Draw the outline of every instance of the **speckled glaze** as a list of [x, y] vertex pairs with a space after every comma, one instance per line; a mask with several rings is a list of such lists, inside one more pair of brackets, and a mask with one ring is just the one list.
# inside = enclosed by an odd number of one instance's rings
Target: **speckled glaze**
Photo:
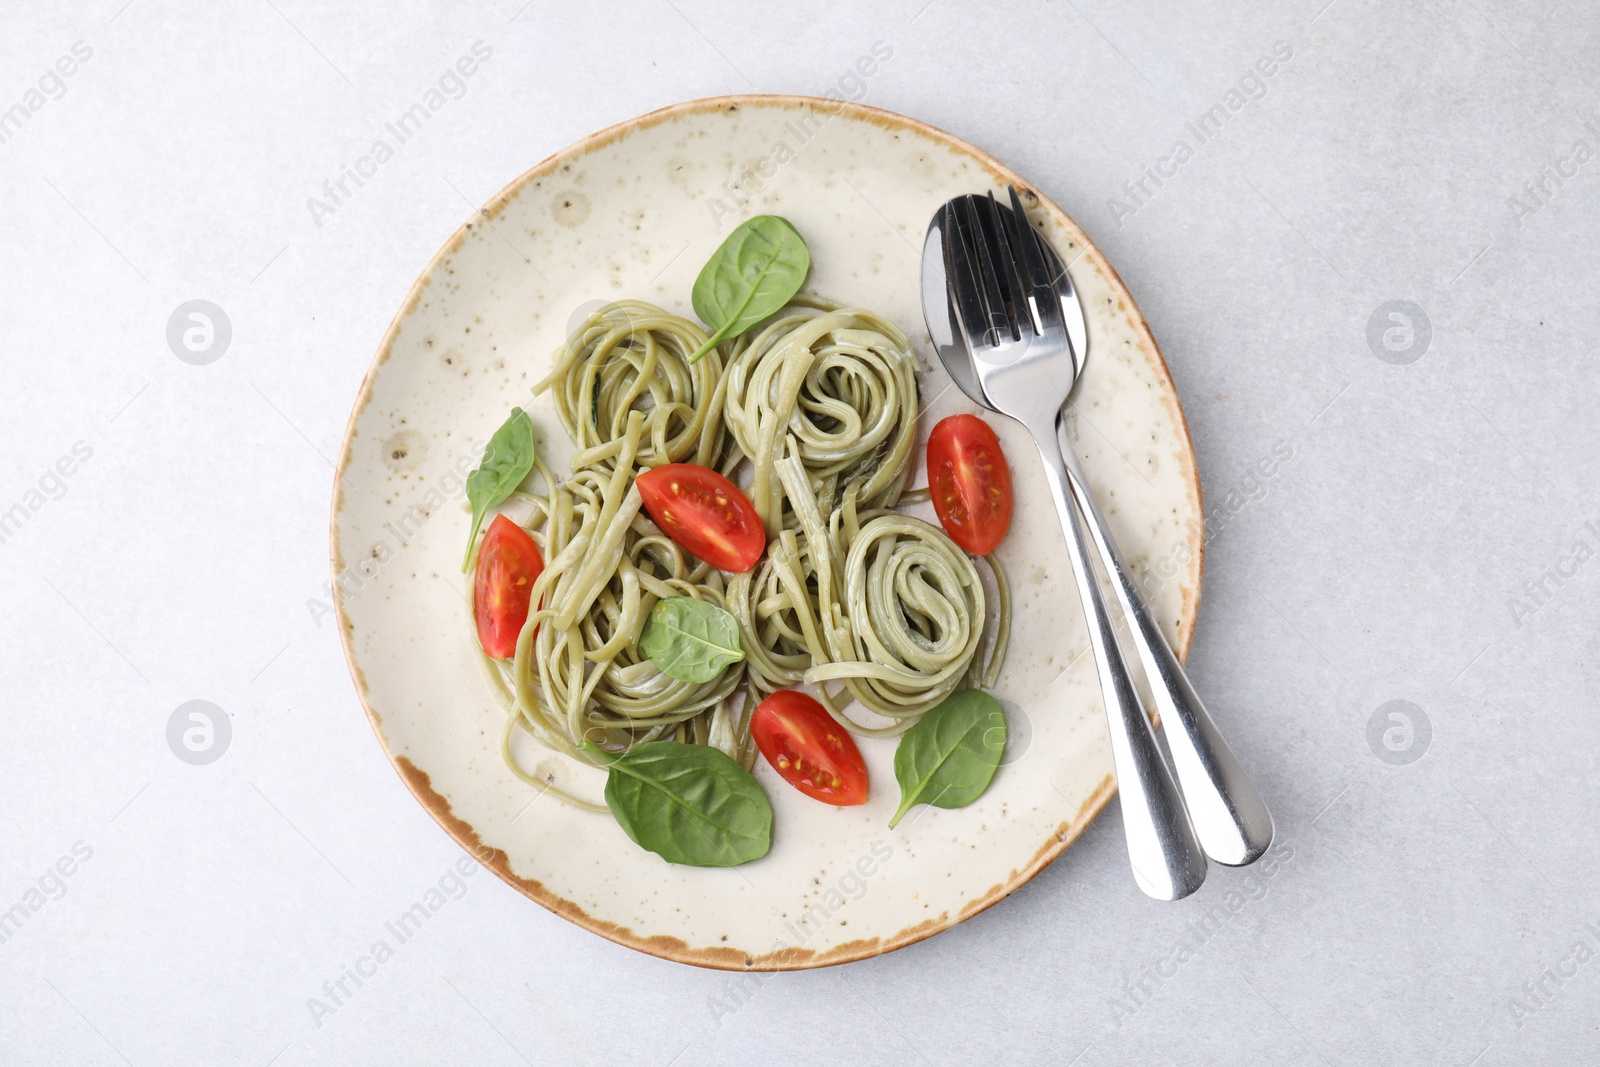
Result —
[[[997, 692], [1012, 726], [1006, 762], [981, 800], [961, 810], [918, 809], [891, 832], [886, 824], [897, 803], [892, 740], [863, 740], [873, 791], [865, 806], [840, 810], [806, 800], [758, 761], [756, 771], [776, 810], [770, 855], [735, 870], [674, 867], [632, 845], [612, 819], [540, 797], [503, 767], [497, 746], [503, 719], [478, 672], [459, 565], [469, 525], [462, 483], [484, 442], [515, 404], [529, 409], [552, 468], [563, 472], [571, 449], [547, 398], [529, 395], [576, 314], [619, 296], [645, 299], [691, 318], [690, 289], [701, 265], [737, 221], [762, 211], [786, 215], [806, 238], [815, 264], [808, 289], [884, 313], [910, 335], [922, 368], [923, 434], [942, 416], [974, 409], [937, 364], [920, 317], [918, 278], [924, 225], [945, 198], [1025, 181], [970, 145], [918, 122], [864, 106], [800, 97], [746, 96], [685, 103], [634, 119], [571, 146], [523, 174], [449, 241], [420, 278], [385, 336], [355, 404], [338, 465], [332, 520], [332, 563], [341, 632], [356, 687], [378, 737], [407, 784], [444, 829], [510, 883], [544, 906], [618, 943], [673, 960], [724, 969], [797, 969], [861, 959], [917, 941], [977, 913], [1021, 886], [1083, 831], [1114, 792], [1111, 757], [1084, 624], [1064, 545], [1031, 444], [1015, 424], [991, 415], [1013, 464], [1017, 498], [1012, 530], [1001, 550], [1016, 596], [1013, 648]], [[1077, 226], [1056, 206], [1025, 191], [1024, 202], [1069, 263], [1087, 309], [1091, 351], [1068, 426], [1090, 482], [1171, 640], [1186, 655], [1201, 584], [1203, 531], [1195, 462], [1180, 406], [1155, 342], [1122, 282]], [[576, 795], [599, 799], [604, 776], [524, 743], [524, 762]]]

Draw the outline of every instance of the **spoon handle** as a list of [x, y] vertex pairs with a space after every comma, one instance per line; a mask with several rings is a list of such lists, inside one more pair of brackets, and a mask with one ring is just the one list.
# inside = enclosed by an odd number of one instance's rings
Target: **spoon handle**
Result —
[[1193, 893], [1205, 879], [1206, 860], [1169, 767], [1159, 749], [1151, 724], [1130, 678], [1094, 569], [1073, 497], [1067, 463], [1057, 443], [1056, 425], [1030, 426], [1042, 460], [1048, 484], [1069, 546], [1072, 565], [1088, 625], [1090, 642], [1103, 695], [1128, 850], [1136, 881], [1144, 892], [1157, 899], [1176, 900]]
[[1081, 473], [1076, 457], [1058, 422], [1058, 440], [1072, 493], [1129, 627], [1131, 639], [1163, 723], [1168, 747], [1198, 837], [1208, 857], [1224, 865], [1241, 866], [1255, 862], [1266, 850], [1274, 837], [1273, 821], [1265, 803], [1212, 720], [1134, 584]]

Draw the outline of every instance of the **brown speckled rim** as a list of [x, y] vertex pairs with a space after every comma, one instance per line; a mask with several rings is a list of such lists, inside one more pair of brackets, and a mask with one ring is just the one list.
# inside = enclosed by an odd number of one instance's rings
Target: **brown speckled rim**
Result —
[[[1013, 893], [1064, 851], [1103, 809], [1115, 792], [1114, 778], [1107, 775], [1078, 811], [1047, 837], [1030, 861], [966, 904], [957, 914], [944, 913], [885, 937], [851, 941], [822, 952], [799, 947], [755, 956], [733, 948], [693, 946], [675, 937], [643, 935], [591, 915], [537, 882], [515, 874], [504, 851], [486, 845], [475, 828], [455, 815], [447, 798], [435, 790], [424, 770], [391, 749], [351, 645], [353, 629], [337, 579], [344, 567], [338, 536], [344, 480], [359, 419], [370, 400], [374, 376], [389, 356], [403, 320], [411, 313], [444, 259], [457, 250], [475, 225], [476, 219], [459, 228], [432, 259], [392, 320], [365, 376], [345, 431], [334, 481], [330, 539], [333, 596], [341, 642], [359, 697], [381, 746], [416, 799], [454, 840], [507, 883], [552, 912], [618, 944], [665, 959], [714, 969], [770, 971], [807, 969], [865, 959], [923, 940], [984, 910]], [[1119, 308], [1135, 325], [1188, 454], [1189, 490], [1195, 515], [1204, 515], [1192, 438], [1167, 366], [1152, 333], [1120, 277], [1086, 234], [1065, 212], [998, 160], [963, 140], [923, 122], [867, 105], [807, 96], [746, 94], [697, 100], [662, 108], [601, 130], [553, 154], [508, 184], [484, 208], [491, 220], [526, 185], [571, 161], [633, 133], [681, 116], [742, 108], [815, 108], [893, 130], [920, 134], [976, 161], [988, 171], [997, 185], [1012, 184], [1032, 193], [1040, 207], [1078, 242], [1119, 296]], [[1203, 521], [1190, 531], [1192, 586], [1184, 594], [1177, 654], [1184, 661], [1191, 645], [1204, 570]]]

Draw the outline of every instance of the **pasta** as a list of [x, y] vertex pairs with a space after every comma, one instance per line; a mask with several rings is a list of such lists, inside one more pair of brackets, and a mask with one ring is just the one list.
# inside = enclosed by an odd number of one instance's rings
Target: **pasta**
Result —
[[[663, 673], [639, 654], [636, 643], [652, 605], [663, 596], [690, 596], [722, 603], [720, 574], [687, 558], [639, 509], [639, 498], [629, 475], [645, 419], [636, 411], [629, 420], [615, 471], [583, 470], [542, 498], [533, 496], [534, 513], [528, 524], [549, 560], [532, 591], [531, 602], [542, 606], [529, 614], [512, 661], [482, 660], [511, 710], [501, 742], [506, 762], [525, 779], [544, 786], [522, 770], [511, 752], [512, 731], [519, 725], [547, 747], [592, 762], [577, 746], [584, 741], [611, 752], [664, 737], [717, 746], [748, 767], [755, 755], [732, 699], [743, 678], [737, 666], [709, 684], [684, 683]], [[541, 463], [538, 474], [548, 486], [556, 483]]]
[[[733, 576], [729, 591], [730, 607], [751, 639], [746, 649], [752, 688], [762, 694], [805, 682], [819, 686], [825, 707], [854, 732], [872, 737], [897, 734], [963, 684], [985, 630], [986, 604], [980, 577], [969, 558], [940, 531], [922, 520], [885, 509], [856, 510], [854, 485], [846, 490], [845, 503], [824, 522], [795, 449], [776, 465], [786, 495], [795, 507], [799, 529], [785, 529], [769, 546], [767, 557], [754, 573]], [[893, 722], [880, 728], [861, 725], [842, 714], [847, 697]], [[1003, 620], [990, 664], [997, 668], [1007, 636]], [[843, 682], [842, 689], [828, 691], [827, 682]]]
[[573, 469], [614, 464], [630, 412], [644, 411], [647, 431], [636, 458], [643, 467], [684, 460], [715, 467], [724, 443], [722, 416], [723, 363], [718, 349], [709, 350], [698, 362], [689, 365], [688, 358], [707, 338], [696, 324], [641, 301], [617, 301], [594, 312], [555, 354], [552, 373], [533, 387], [535, 395], [555, 387], [556, 409], [567, 434], [579, 450], [573, 459]]
[[[974, 561], [934, 525], [893, 510], [907, 494], [919, 407], [915, 362], [903, 333], [872, 312], [799, 296], [761, 327], [688, 362], [707, 339], [700, 326], [641, 301], [614, 302], [591, 315], [555, 353], [553, 369], [534, 392], [553, 391], [557, 415], [576, 447], [571, 476], [560, 482], [540, 459], [514, 498], [545, 561], [511, 660], [480, 659], [507, 712], [501, 752], [516, 774], [549, 790], [517, 763], [512, 747], [518, 727], [555, 752], [598, 763], [585, 744], [613, 753], [659, 738], [716, 746], [748, 768], [755, 758], [748, 717], [765, 694], [801, 684], [815, 685], [830, 713], [855, 733], [897, 734], [963, 684], [991, 680], [1005, 654], [1009, 608], [1004, 572], [990, 559], [1000, 589], [999, 618], [987, 663], [977, 655], [993, 612]], [[642, 470], [677, 462], [697, 463], [744, 481], [766, 532], [767, 552], [753, 572], [729, 576], [686, 554], [644, 511], [635, 478]], [[724, 607], [737, 621], [744, 658], [705, 683], [682, 682], [658, 669], [638, 647], [653, 605], [667, 597], [690, 597]], [[852, 700], [889, 722], [864, 726], [843, 714]]]
[[907, 478], [919, 404], [914, 363], [906, 338], [893, 324], [873, 313], [813, 299], [784, 308], [764, 329], [735, 343], [728, 362], [726, 412], [729, 429], [753, 468], [749, 495], [772, 538], [784, 527], [784, 498], [774, 468], [786, 448], [796, 448], [824, 513], [830, 513], [852, 486], [860, 507], [891, 507], [897, 502]]

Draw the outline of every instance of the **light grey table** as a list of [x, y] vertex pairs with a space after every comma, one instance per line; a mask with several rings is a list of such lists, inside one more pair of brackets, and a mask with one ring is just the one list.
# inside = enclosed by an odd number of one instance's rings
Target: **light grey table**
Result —
[[[1393, 5], [1354, 0], [1154, 6], [1105, 0], [1023, 6], [918, 0], [830, 9], [669, 0], [614, 5], [102, 1], [8, 6], [0, 21], [0, 315], [5, 367], [0, 442], [0, 640], [6, 667], [0, 769], [0, 1061], [34, 1064], [594, 1063], [1577, 1064], [1600, 1057], [1597, 644], [1600, 267], [1600, 13], [1516, 0]], [[1111, 257], [1152, 323], [1186, 403], [1207, 494], [1209, 563], [1192, 674], [1275, 808], [1282, 845], [1271, 868], [1217, 872], [1192, 900], [1156, 905], [1133, 887], [1114, 810], [1015, 897], [936, 939], [856, 966], [744, 981], [636, 955], [577, 929], [480, 872], [358, 986], [343, 971], [461, 855], [404, 791], [360, 715], [325, 602], [329, 466], [368, 358], [420, 266], [480, 202], [536, 160], [594, 129], [672, 101], [747, 90], [848, 94], [951, 130], [1004, 158], [1072, 212]], [[390, 122], [480, 40], [493, 54], [391, 159], [335, 200], [328, 191]], [[219, 710], [206, 765], [176, 758], [168, 723], [195, 699]], [[230, 334], [168, 341], [169, 320], [193, 299], [220, 307]], [[868, 80], [849, 71], [879, 41], [893, 54]]]

